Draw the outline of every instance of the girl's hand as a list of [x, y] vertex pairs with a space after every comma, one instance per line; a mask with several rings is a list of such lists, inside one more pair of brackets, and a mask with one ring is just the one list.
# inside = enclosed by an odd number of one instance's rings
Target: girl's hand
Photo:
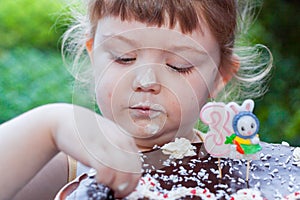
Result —
[[[113, 189], [116, 193], [116, 197], [123, 197], [133, 191], [137, 184], [140, 176], [141, 168], [141, 162], [138, 154], [138, 150], [132, 137], [114, 123], [87, 109], [77, 106], [69, 104], [49, 104], [29, 111], [5, 123], [0, 125], [0, 172], [2, 172], [0, 182], [0, 199], [11, 199], [19, 191], [56, 155], [62, 151], [86, 165], [96, 169], [97, 173], [97, 180]], [[56, 168], [50, 170], [61, 170]]]
[[128, 133], [111, 121], [87, 109], [77, 106], [71, 105], [65, 106], [67, 105], [61, 105], [60, 111], [57, 112], [62, 114], [57, 119], [57, 125], [53, 132], [53, 137], [58, 148], [84, 164], [93, 168], [96, 170], [97, 174], [96, 178], [99, 182], [108, 186], [114, 190], [116, 197], [122, 197], [126, 196], [135, 189], [141, 174], [141, 161], [138, 153], [138, 149], [135, 144], [133, 138]]

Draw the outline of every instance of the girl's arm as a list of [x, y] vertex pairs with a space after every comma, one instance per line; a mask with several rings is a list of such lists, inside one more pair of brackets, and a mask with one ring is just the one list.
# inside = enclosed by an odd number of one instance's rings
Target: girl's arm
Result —
[[98, 173], [98, 181], [109, 186], [116, 191], [117, 196], [124, 196], [131, 192], [135, 187], [140, 175], [141, 166], [136, 146], [133, 139], [112, 122], [85, 108], [67, 104], [51, 104], [34, 109], [0, 126], [0, 170], [1, 174], [0, 185], [1, 190], [0, 199], [10, 199], [34, 177], [46, 164], [50, 160], [59, 152], [62, 151], [85, 164], [96, 169]]
[[68, 177], [68, 161], [67, 156], [63, 153], [59, 153], [40, 170], [33, 178], [33, 179], [20, 190], [12, 200], [36, 199], [43, 199], [47, 200], [54, 199], [59, 190], [67, 183]]

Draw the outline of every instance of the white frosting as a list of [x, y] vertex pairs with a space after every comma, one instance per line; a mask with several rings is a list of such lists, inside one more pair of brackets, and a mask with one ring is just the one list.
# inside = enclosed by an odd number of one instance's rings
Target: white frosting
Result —
[[145, 127], [145, 131], [150, 134], [154, 134], [153, 135], [157, 133], [159, 131], [160, 127], [156, 124], [149, 124]]
[[286, 200], [299, 200], [300, 198], [300, 191], [296, 191], [298, 192], [295, 192], [289, 195], [284, 198]]
[[300, 167], [300, 147], [298, 147], [294, 149], [293, 154], [293, 164], [297, 166], [298, 167]]
[[141, 86], [142, 87], [149, 87], [151, 85], [156, 83], [157, 82], [156, 79], [154, 72], [152, 68], [148, 68], [146, 72], [144, 73], [142, 73], [138, 76], [136, 80]]
[[282, 143], [281, 144], [285, 146], [290, 146], [288, 142], [282, 141]]
[[[135, 200], [143, 198], [146, 198], [158, 200], [174, 200], [186, 197], [200, 197], [205, 200], [213, 199], [215, 200], [219, 198], [208, 190], [210, 189], [197, 187], [193, 188], [181, 187], [175, 187], [170, 190], [163, 189], [155, 178], [148, 174], [141, 178], [138, 185], [134, 191], [124, 199], [129, 200]], [[262, 196], [260, 191], [252, 188], [247, 189], [241, 189], [236, 193], [230, 196], [230, 200], [265, 200]], [[300, 196], [299, 192], [290, 195], [285, 198], [287, 199], [295, 199]]]
[[197, 155], [195, 151], [196, 147], [192, 145], [190, 141], [184, 138], [177, 138], [176, 137], [175, 142], [171, 142], [161, 147], [163, 153], [167, 155], [170, 155], [170, 159], [174, 158], [177, 159], [181, 159], [185, 157]]
[[256, 190], [257, 189], [253, 189], [249, 188], [251, 189], [242, 189], [237, 192], [237, 193], [232, 195], [231, 198], [233, 200], [262, 200], [264, 199], [261, 195], [260, 191]]
[[127, 200], [134, 200], [145, 197], [150, 199], [161, 200], [175, 200], [183, 197], [190, 196], [197, 196], [202, 198], [200, 199], [216, 199], [215, 195], [205, 188], [204, 189], [199, 187], [193, 188], [182, 187], [174, 188], [173, 189], [169, 191], [161, 188], [159, 182], [150, 175], [146, 174], [145, 176], [141, 178], [137, 187], [134, 192], [125, 198]]

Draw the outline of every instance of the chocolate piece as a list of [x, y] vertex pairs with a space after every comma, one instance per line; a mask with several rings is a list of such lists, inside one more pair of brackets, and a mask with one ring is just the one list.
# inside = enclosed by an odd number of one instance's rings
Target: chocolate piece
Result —
[[101, 184], [98, 184], [94, 179], [94, 177], [90, 177], [88, 178], [92, 181], [85, 186], [89, 189], [87, 189], [87, 195], [89, 200], [112, 200], [114, 199], [114, 195], [111, 189]]
[[[78, 181], [79, 183], [74, 191], [69, 191], [69, 187], [68, 187], [64, 189], [66, 190], [61, 192], [61, 197], [57, 198], [59, 199], [72, 200], [78, 199], [79, 200], [85, 200], [83, 199], [91, 200], [114, 200], [114, 194], [112, 190], [106, 186], [102, 184], [97, 183], [95, 179], [95, 176], [91, 176], [85, 174], [80, 177]], [[65, 193], [69, 193], [66, 196]], [[73, 187], [71, 184], [70, 186]], [[62, 197], [65, 196], [67, 197]]]

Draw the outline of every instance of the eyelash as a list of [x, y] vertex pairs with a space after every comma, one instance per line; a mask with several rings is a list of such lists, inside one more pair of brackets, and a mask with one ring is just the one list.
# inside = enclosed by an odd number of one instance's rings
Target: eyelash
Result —
[[192, 67], [179, 68], [175, 66], [169, 64], [165, 64], [173, 70], [180, 73], [185, 74], [190, 74], [192, 71], [193, 67], [191, 66]]
[[135, 61], [136, 61], [136, 58], [132, 58], [128, 57], [129, 58], [125, 57], [117, 57], [113, 60], [119, 64], [121, 64], [125, 65], [130, 64]]
[[[192, 72], [192, 68], [194, 67], [190, 67], [180, 68], [173, 65], [167, 64], [166, 64], [168, 67], [175, 71], [179, 73], [185, 74], [189, 74]], [[125, 65], [130, 64], [135, 61], [136, 61], [136, 58], [132, 57], [133, 58], [127, 57], [129, 58], [125, 57], [124, 58], [122, 57], [117, 57], [113, 60], [119, 64]]]

